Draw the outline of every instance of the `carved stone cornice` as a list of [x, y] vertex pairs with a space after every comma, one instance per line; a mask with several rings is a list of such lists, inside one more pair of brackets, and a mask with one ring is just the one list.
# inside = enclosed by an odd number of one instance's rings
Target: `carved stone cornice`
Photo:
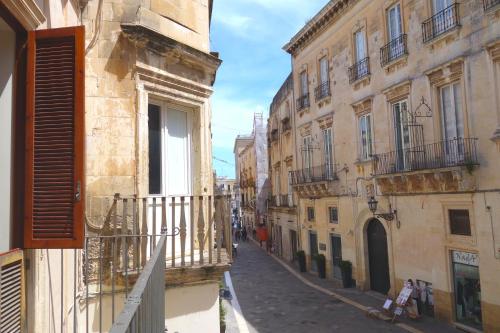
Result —
[[298, 50], [302, 49], [311, 42], [325, 30], [333, 24], [355, 4], [359, 0], [335, 0], [330, 2], [326, 5], [294, 36], [292, 38], [282, 49], [291, 54], [296, 54]]
[[388, 88], [382, 91], [384, 95], [385, 95], [388, 102], [394, 102], [400, 99], [402, 99], [408, 96], [409, 96], [411, 89], [411, 81], [407, 80], [406, 81], [399, 83]]
[[496, 62], [500, 61], [500, 40], [497, 40], [487, 45], [486, 46], [487, 51], [489, 52], [491, 57], [494, 62]]
[[27, 31], [34, 30], [41, 24], [46, 21], [46, 19], [42, 11], [36, 4], [34, 0], [0, 0], [2, 3], [10, 12], [21, 24]]
[[372, 110], [373, 96], [370, 96], [352, 104], [351, 105], [353, 108], [355, 115], [359, 117], [360, 116], [370, 113]]
[[319, 125], [322, 130], [327, 128], [332, 127], [333, 123], [333, 113], [330, 113], [330, 114], [323, 116], [320, 117], [316, 119]]
[[299, 132], [302, 137], [306, 136], [311, 134], [312, 124], [313, 123], [309, 122], [299, 127]]
[[222, 62], [219, 58], [211, 54], [201, 51], [190, 46], [177, 41], [150, 28], [140, 23], [122, 23], [121, 27], [125, 36], [132, 41], [139, 47], [145, 48], [155, 53], [165, 56], [170, 63], [182, 63], [190, 67], [198, 69], [204, 72], [212, 77], [210, 82], [213, 86], [216, 72]]
[[428, 77], [431, 84], [438, 86], [457, 80], [463, 76], [464, 58], [460, 57], [444, 64], [425, 73]]

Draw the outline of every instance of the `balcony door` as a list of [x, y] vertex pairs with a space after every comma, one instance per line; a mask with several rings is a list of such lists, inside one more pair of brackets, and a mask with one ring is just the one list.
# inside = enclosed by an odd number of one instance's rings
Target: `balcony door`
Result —
[[306, 181], [311, 181], [312, 163], [312, 139], [310, 135], [303, 137], [302, 153], [303, 163], [303, 177], [304, 177]]
[[432, 21], [433, 35], [441, 33], [445, 31], [449, 27], [453, 25], [454, 21], [454, 12], [452, 8], [448, 8], [456, 1], [454, 0], [433, 0], [433, 15], [440, 13], [442, 14], [433, 17]]
[[325, 175], [327, 179], [332, 179], [334, 174], [334, 170], [333, 151], [333, 146], [332, 144], [333, 140], [332, 133], [332, 129], [331, 127], [323, 130], [324, 151], [325, 165], [324, 164], [325, 171]]
[[[163, 214], [161, 197], [165, 197], [166, 215], [167, 220], [166, 224], [169, 234], [175, 227], [179, 227], [182, 213], [187, 224], [187, 235], [190, 236], [190, 195], [192, 195], [192, 150], [191, 146], [192, 116], [191, 111], [159, 102], [150, 104], [148, 108], [149, 148], [149, 186], [150, 196], [157, 199], [148, 198], [148, 229], [150, 233], [160, 234], [162, 225]], [[176, 237], [176, 249], [180, 252], [180, 237]], [[185, 196], [184, 204], [181, 204], [180, 196]], [[190, 243], [188, 239], [186, 243], [188, 247]], [[171, 201], [174, 196], [176, 201]], [[172, 220], [173, 215], [176, 221]]]
[[387, 9], [387, 20], [388, 36], [391, 43], [389, 49], [389, 59], [393, 59], [397, 57], [403, 47], [403, 40], [399, 39], [403, 32], [402, 27], [401, 8], [399, 3]]
[[464, 148], [463, 144], [464, 132], [464, 123], [462, 107], [461, 87], [459, 82], [454, 83], [440, 88], [441, 109], [442, 115], [442, 124], [443, 140], [445, 141], [444, 148], [446, 163], [453, 164], [463, 160], [464, 156]]
[[394, 119], [395, 141], [395, 171], [402, 171], [406, 169], [409, 165], [409, 154], [411, 143], [410, 134], [410, 130], [408, 125], [408, 121], [407, 100], [403, 100], [392, 104], [393, 115]]

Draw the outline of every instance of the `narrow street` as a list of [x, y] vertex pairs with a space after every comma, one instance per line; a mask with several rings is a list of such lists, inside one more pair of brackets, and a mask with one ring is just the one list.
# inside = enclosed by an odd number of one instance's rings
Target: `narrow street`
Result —
[[[304, 284], [253, 243], [249, 241], [240, 243], [238, 247], [238, 255], [233, 264], [230, 273], [238, 302], [250, 333], [285, 332], [289, 333], [356, 332], [407, 332], [400, 328], [385, 322], [367, 317], [361, 310], [317, 291]], [[246, 333], [245, 329], [234, 323], [235, 317], [231, 309], [227, 309], [228, 332], [233, 333], [237, 332]]]

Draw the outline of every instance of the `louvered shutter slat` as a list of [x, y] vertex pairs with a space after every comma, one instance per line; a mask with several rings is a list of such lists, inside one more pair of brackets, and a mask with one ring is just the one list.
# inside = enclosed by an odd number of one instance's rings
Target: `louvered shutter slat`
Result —
[[23, 300], [24, 294], [24, 267], [22, 250], [14, 250], [9, 252], [0, 254], [0, 332], [12, 333], [23, 331], [23, 324], [21, 315], [24, 310], [24, 304]]
[[[28, 39], [28, 74], [27, 161], [27, 172], [25, 240], [25, 246], [31, 248], [83, 248], [83, 202], [78, 198], [83, 198], [84, 185], [83, 180], [83, 105], [84, 95], [83, 69], [84, 32], [83, 27], [44, 30], [30, 32]], [[79, 188], [80, 196], [75, 195]]]

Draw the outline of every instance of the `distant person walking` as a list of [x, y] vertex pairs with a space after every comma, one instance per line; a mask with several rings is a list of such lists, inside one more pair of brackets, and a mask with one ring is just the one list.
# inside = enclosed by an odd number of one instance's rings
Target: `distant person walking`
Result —
[[268, 237], [268, 233], [266, 225], [263, 223], [262, 222], [259, 226], [259, 227], [257, 230], [257, 235], [259, 242], [261, 248], [263, 244], [263, 243], [267, 245]]

